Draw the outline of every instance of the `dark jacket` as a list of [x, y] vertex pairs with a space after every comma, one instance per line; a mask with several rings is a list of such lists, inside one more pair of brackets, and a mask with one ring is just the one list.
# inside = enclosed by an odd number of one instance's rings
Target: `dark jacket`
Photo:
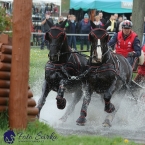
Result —
[[91, 30], [91, 25], [89, 20], [87, 24], [86, 22], [85, 24], [84, 19], [80, 21], [79, 25], [79, 29], [81, 34], [89, 34]]
[[[117, 30], [117, 22], [114, 22], [114, 27], [113, 31], [109, 30], [106, 31], [110, 32], [116, 32]], [[105, 25], [106, 30], [108, 26], [111, 26], [111, 21], [109, 19]]]
[[66, 28], [66, 33], [74, 34], [78, 32], [78, 23], [76, 22], [72, 23], [71, 21], [68, 21], [68, 26]]
[[[46, 21], [42, 26], [42, 32], [47, 32], [50, 28], [48, 24], [47, 25], [47, 21], [51, 22], [52, 24], [53, 25], [54, 25], [53, 20], [54, 19], [50, 18], [47, 20]], [[45, 20], [44, 18], [43, 20]]]

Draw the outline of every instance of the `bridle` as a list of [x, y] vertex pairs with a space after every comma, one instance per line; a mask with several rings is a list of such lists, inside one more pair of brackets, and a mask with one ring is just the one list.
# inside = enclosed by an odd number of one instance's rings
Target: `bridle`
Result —
[[[92, 30], [89, 34], [89, 39], [91, 43], [90, 36], [91, 35], [93, 35], [97, 40], [101, 40], [102, 39], [106, 36], [109, 35], [106, 30], [105, 30], [101, 28], [96, 28]], [[92, 51], [96, 50], [95, 49], [100, 47], [101, 49], [101, 51], [103, 47], [107, 47], [107, 43], [105, 46], [102, 46], [101, 44], [102, 43], [98, 44], [98, 41], [97, 44], [95, 43], [96, 44], [92, 43], [91, 47], [92, 45], [91, 50], [91, 57], [92, 55]], [[99, 36], [96, 35], [95, 32], [96, 31], [99, 30], [100, 32], [100, 30], [105, 32], [103, 35]], [[109, 49], [104, 53], [102, 54], [102, 58], [111, 50]], [[109, 41], [109, 36], [108, 39]]]
[[[52, 28], [47, 32], [49, 35], [50, 36], [52, 37], [50, 38], [57, 39], [62, 35], [64, 35], [63, 42], [62, 40], [61, 44], [57, 43], [59, 44], [50, 44], [51, 47], [58, 47], [59, 45], [59, 50], [57, 54], [53, 55], [55, 54], [52, 55], [48, 54], [49, 59], [53, 56], [57, 56], [58, 62], [59, 60], [60, 55], [62, 55], [61, 52], [62, 47], [66, 39], [66, 35], [64, 31], [64, 28], [56, 27], [58, 26], [52, 26], [54, 27], [50, 27]], [[60, 30], [60, 33], [59, 33], [55, 36], [52, 35], [51, 30]]]

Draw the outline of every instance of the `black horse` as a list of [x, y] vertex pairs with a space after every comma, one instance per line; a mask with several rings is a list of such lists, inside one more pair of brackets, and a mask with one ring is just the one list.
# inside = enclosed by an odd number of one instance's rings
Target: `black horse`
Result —
[[50, 30], [46, 33], [45, 38], [49, 42], [50, 46], [50, 50], [48, 55], [49, 59], [50, 60], [46, 63], [45, 70], [45, 78], [44, 83], [42, 89], [42, 94], [37, 106], [39, 110], [39, 113], [38, 118], [40, 114], [40, 111], [42, 108], [45, 102], [46, 98], [48, 94], [51, 90], [58, 92], [58, 94], [56, 98], [57, 102], [57, 105], [58, 109], [64, 109], [66, 105], [66, 101], [64, 97], [63, 99], [64, 93], [65, 91], [71, 93], [75, 92], [74, 93], [74, 99], [70, 106], [68, 106], [68, 109], [63, 118], [64, 121], [70, 113], [73, 112], [75, 106], [82, 96], [82, 82], [78, 77], [81, 73], [85, 71], [87, 62], [87, 60], [85, 56], [76, 51], [74, 51], [68, 46], [66, 34], [64, 30], [65, 25], [67, 21], [65, 21], [59, 25], [59, 24], [54, 25], [54, 27], [48, 20], [48, 25], [50, 26]]
[[89, 39], [91, 43], [91, 49], [90, 56], [91, 56], [88, 63], [88, 69], [87, 67], [88, 72], [86, 75], [85, 79], [87, 80], [87, 83], [85, 91], [86, 91], [81, 110], [80, 115], [80, 116], [76, 121], [78, 125], [84, 125], [86, 121], [87, 112], [87, 108], [91, 100], [91, 96], [93, 92], [95, 92], [101, 95], [101, 96], [104, 101], [105, 106], [104, 110], [108, 113], [112, 114], [111, 119], [108, 118], [110, 117], [106, 117], [104, 124], [104, 126], [109, 125], [110, 127], [110, 120], [111, 122], [116, 111], [115, 107], [111, 102], [111, 98], [114, 93], [114, 92], [118, 91], [122, 88], [127, 88], [129, 87], [132, 80], [132, 68], [126, 58], [125, 58], [121, 55], [113, 53], [111, 49], [107, 47], [107, 43], [109, 39], [109, 35], [104, 28], [99, 28], [91, 22], [92, 28], [93, 28], [89, 35]]

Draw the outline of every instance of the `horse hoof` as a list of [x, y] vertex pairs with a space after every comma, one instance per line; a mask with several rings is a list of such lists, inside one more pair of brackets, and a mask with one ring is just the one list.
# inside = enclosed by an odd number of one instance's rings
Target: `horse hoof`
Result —
[[110, 104], [105, 105], [105, 109], [104, 109], [107, 113], [111, 113], [115, 111], [115, 107], [112, 103], [108, 103]]
[[66, 105], [66, 99], [64, 98], [62, 98], [58, 96], [56, 99], [57, 101], [57, 108], [60, 109], [64, 109]]
[[86, 121], [87, 121], [85, 117], [84, 116], [80, 116], [77, 120], [77, 122], [76, 120], [77, 125], [81, 126], [85, 126]]
[[109, 119], [105, 119], [105, 120], [102, 125], [104, 126], [102, 127], [111, 127], [111, 125]]

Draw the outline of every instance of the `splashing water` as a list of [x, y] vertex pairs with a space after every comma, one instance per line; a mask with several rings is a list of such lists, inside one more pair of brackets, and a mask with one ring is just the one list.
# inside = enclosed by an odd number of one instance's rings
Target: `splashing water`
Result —
[[[145, 129], [145, 96], [140, 98], [136, 101], [135, 102], [132, 96], [129, 92], [124, 95], [126, 96], [117, 95], [116, 94], [114, 98], [112, 98], [111, 102], [115, 105], [118, 100], [119, 97], [123, 99], [120, 103], [120, 107], [118, 110], [112, 123], [111, 122], [112, 126], [111, 128], [106, 128], [102, 127], [102, 124], [104, 120], [107, 113], [104, 112], [104, 105], [100, 97], [100, 96], [95, 93], [92, 95], [92, 99], [88, 108], [87, 122], [85, 126], [78, 126], [76, 125], [76, 121], [80, 115], [81, 105], [82, 107], [83, 97], [80, 101], [77, 105], [76, 104], [75, 110], [68, 118], [66, 122], [62, 122], [59, 120], [64, 114], [66, 110], [68, 105], [71, 101], [71, 98], [74, 96], [70, 94], [66, 94], [65, 97], [67, 101], [67, 105], [65, 109], [61, 110], [57, 109], [56, 102], [56, 97], [57, 93], [53, 91], [51, 91], [48, 96], [45, 104], [41, 111], [40, 117], [40, 121], [46, 122], [47, 123], [54, 128], [59, 132], [63, 134], [78, 134], [76, 133], [102, 135], [109, 136], [116, 135], [133, 139], [140, 139], [140, 140], [144, 139]], [[34, 97], [36, 101], [36, 103], [41, 95], [41, 87], [42, 81], [38, 80], [35, 84], [36, 84], [32, 89]], [[139, 91], [136, 95], [140, 96], [144, 93], [145, 94], [144, 90]]]

